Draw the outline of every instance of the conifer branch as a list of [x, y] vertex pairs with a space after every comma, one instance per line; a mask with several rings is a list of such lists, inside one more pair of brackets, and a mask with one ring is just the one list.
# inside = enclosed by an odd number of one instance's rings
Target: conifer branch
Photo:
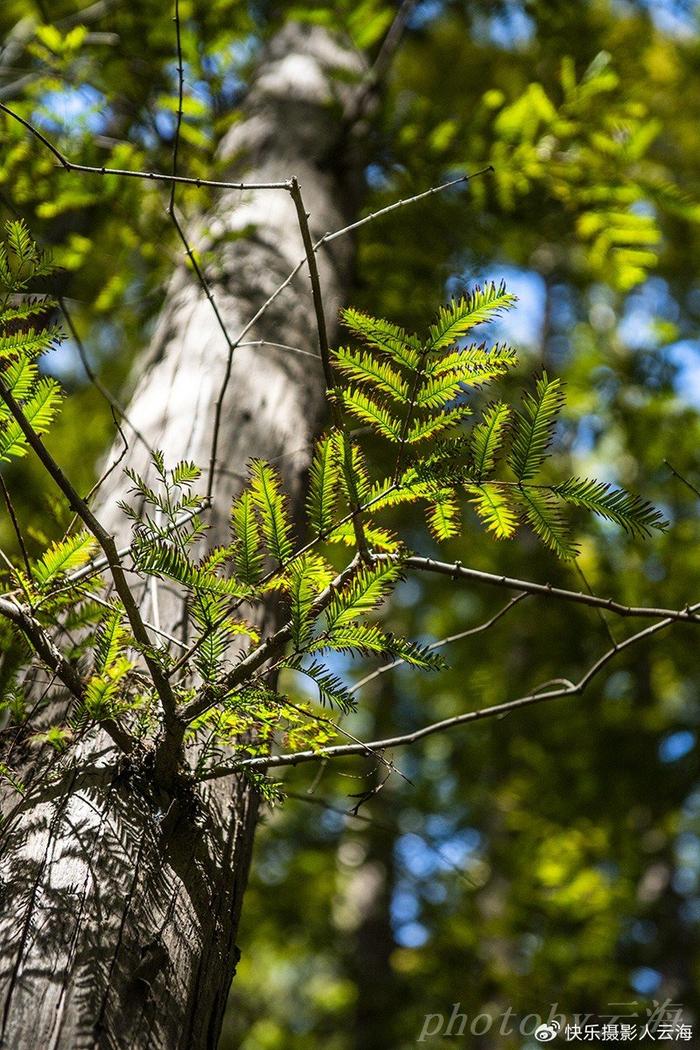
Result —
[[10, 494], [5, 481], [0, 473], [0, 487], [4, 501], [8, 511], [21, 553], [27, 576], [31, 580], [32, 576], [32, 572], [27, 549], [17, 516], [12, 501]]
[[[7, 619], [22, 631], [42, 661], [64, 685], [73, 698], [82, 704], [85, 697], [85, 687], [83, 681], [74, 665], [64, 657], [39, 622], [32, 615], [30, 611], [19, 605], [4, 598], [0, 598], [0, 615]], [[118, 747], [125, 753], [130, 753], [136, 747], [136, 740], [115, 719], [105, 719], [100, 723]]]
[[151, 643], [136, 602], [125, 577], [114, 539], [101, 524], [88, 505], [78, 493], [28, 422], [21, 408], [4, 383], [0, 381], [0, 395], [20, 428], [28, 444], [65, 497], [71, 509], [80, 519], [95, 538], [102, 550], [113, 579], [116, 591], [122, 602], [135, 639], [144, 648], [144, 658], [162, 705], [166, 720], [171, 720], [175, 714], [176, 708], [173, 692], [168, 679], [156, 660], [149, 653]]
[[[289, 621], [241, 659], [231, 672], [216, 686], [207, 685], [194, 700], [179, 713], [183, 722], [190, 722], [205, 712], [238, 686], [250, 680], [255, 673], [267, 662], [278, 657], [292, 637], [293, 623]], [[318, 616], [332, 601], [337, 593], [356, 572], [360, 561], [359, 553], [315, 599], [311, 611], [311, 616]]]

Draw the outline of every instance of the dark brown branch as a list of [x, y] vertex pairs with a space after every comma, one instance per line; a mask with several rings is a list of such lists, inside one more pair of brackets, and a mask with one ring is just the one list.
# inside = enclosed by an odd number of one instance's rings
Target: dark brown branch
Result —
[[[24, 608], [6, 599], [0, 598], [0, 614], [20, 629], [43, 662], [63, 684], [72, 696], [81, 703], [84, 701], [85, 690], [83, 681], [73, 664], [67, 660], [54, 644], [40, 623]], [[101, 723], [112, 739], [123, 752], [129, 753], [135, 748], [136, 740], [113, 719], [107, 719]]]
[[136, 642], [142, 647], [145, 661], [164, 710], [167, 722], [172, 721], [177, 710], [169, 680], [157, 662], [149, 654], [150, 640], [133, 595], [127, 583], [113, 536], [109, 534], [96, 517], [84, 499], [80, 496], [31, 426], [11, 392], [0, 382], [0, 395], [18, 424], [28, 443], [46, 470], [65, 497], [71, 509], [80, 519], [96, 539], [102, 550], [111, 573], [117, 593], [122, 602]]
[[[435, 573], [447, 576], [454, 580], [463, 579], [584, 605], [608, 611], [621, 617], [638, 618], [652, 618], [663, 617], [676, 621], [694, 623], [700, 623], [700, 616], [693, 611], [697, 606], [674, 610], [663, 608], [627, 606], [613, 599], [560, 588], [547, 583], [544, 584], [490, 573], [463, 566], [460, 562], [450, 564], [423, 557], [409, 556], [401, 561], [408, 568]], [[394, 557], [391, 555], [377, 555], [378, 559]]]
[[32, 572], [29, 557], [17, 516], [13, 506], [9, 491], [1, 473], [0, 475], [0, 486], [2, 493], [12, 524], [20, 549], [26, 572], [30, 580], [32, 577]]

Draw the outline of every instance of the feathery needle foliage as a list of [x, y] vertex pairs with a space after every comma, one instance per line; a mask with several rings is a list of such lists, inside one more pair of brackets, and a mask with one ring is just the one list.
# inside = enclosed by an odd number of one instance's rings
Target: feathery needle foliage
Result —
[[[126, 501], [120, 506], [134, 528], [129, 558], [137, 577], [147, 581], [156, 612], [162, 582], [182, 601], [187, 621], [182, 642], [146, 622], [141, 630], [123, 590], [112, 594], [91, 565], [100, 548], [88, 516], [82, 529], [53, 542], [31, 565], [6, 572], [11, 589], [27, 597], [26, 621], [3, 620], [8, 655], [2, 667], [5, 710], [23, 712], [22, 683], [26, 666], [43, 661], [75, 694], [74, 720], [51, 726], [41, 737], [60, 749], [67, 747], [79, 722], [81, 733], [102, 724], [120, 747], [145, 756], [174, 716], [187, 727], [182, 764], [193, 753], [195, 774], [204, 775], [228, 748], [241, 757], [267, 754], [279, 744], [316, 749], [332, 739], [327, 721], [315, 712], [316, 703], [348, 712], [356, 705], [352, 692], [319, 658], [329, 652], [404, 661], [422, 670], [436, 670], [441, 662], [429, 649], [383, 630], [380, 611], [403, 576], [405, 549], [400, 537], [377, 519], [383, 512], [422, 503], [434, 540], [444, 543], [460, 531], [463, 506], [471, 506], [487, 530], [499, 539], [510, 538], [525, 523], [562, 559], [576, 554], [564, 513], [567, 506], [588, 510], [638, 536], [665, 525], [658, 511], [641, 498], [599, 481], [575, 477], [554, 483], [538, 479], [552, 445], [564, 401], [561, 383], [543, 373], [516, 413], [503, 401], [488, 402], [473, 423], [473, 391], [490, 386], [515, 366], [517, 356], [509, 346], [465, 343], [470, 331], [515, 304], [504, 285], [489, 284], [441, 308], [424, 341], [392, 323], [347, 308], [342, 320], [363, 348], [341, 347], [331, 355], [341, 379], [334, 392], [341, 410], [388, 443], [395, 469], [386, 477], [343, 425], [319, 437], [311, 459], [306, 520], [300, 535], [291, 519], [281, 476], [271, 462], [251, 460], [247, 481], [231, 503], [229, 544], [207, 549], [206, 501], [197, 491], [201, 470], [186, 460], [169, 467], [162, 452], [152, 453], [151, 480], [127, 470], [139, 510]], [[0, 388], [6, 395], [0, 408], [0, 458], [24, 455], [31, 446], [17, 419], [18, 410], [35, 436], [49, 428], [61, 396], [57, 382], [40, 375], [36, 361], [60, 339], [60, 332], [40, 325], [49, 301], [24, 296], [28, 283], [51, 269], [21, 223], [9, 223], [0, 247], [0, 280], [5, 290], [0, 319]], [[286, 669], [314, 684], [315, 699], [296, 705], [277, 682], [276, 672]], [[287, 614], [285, 626], [261, 639], [258, 610], [273, 592]], [[48, 638], [57, 621], [82, 636], [74, 649], [59, 653]], [[336, 563], [344, 548], [357, 542], [353, 521], [359, 513], [368, 550], [358, 551], [344, 568]], [[271, 801], [279, 797], [279, 787], [256, 773], [255, 784]], [[163, 702], [165, 680], [171, 693], [172, 711]], [[3, 767], [0, 775], [12, 782], [13, 772]]]

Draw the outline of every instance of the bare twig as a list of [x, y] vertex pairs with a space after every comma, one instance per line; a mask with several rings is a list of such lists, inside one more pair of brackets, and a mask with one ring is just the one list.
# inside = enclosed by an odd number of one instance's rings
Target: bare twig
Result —
[[[559, 688], [540, 692], [540, 687], [519, 698], [486, 708], [468, 712], [424, 726], [416, 731], [362, 744], [333, 745], [313, 751], [304, 751], [245, 759], [220, 764], [207, 771], [203, 779], [214, 779], [232, 774], [244, 768], [274, 768], [355, 755], [365, 754], [368, 748], [375, 751], [410, 745], [428, 736], [447, 731], [461, 725], [490, 718], [501, 717], [519, 709], [551, 700], [582, 694], [590, 683], [611, 660], [621, 652], [669, 626], [674, 622], [672, 618], [666, 617], [631, 636], [605, 652], [576, 683], [564, 680]], [[699, 602], [693, 609], [700, 608]]]
[[[435, 651], [447, 645], [484, 632], [489, 629], [509, 612], [515, 605], [528, 596], [523, 592], [514, 597], [494, 615], [480, 625], [474, 627], [440, 639], [430, 644], [426, 647], [428, 651]], [[408, 663], [404, 658], [400, 658], [378, 668], [361, 679], [352, 686], [349, 691], [354, 693], [381, 676], [397, 667]]]
[[[408, 568], [440, 574], [450, 577], [454, 580], [465, 579], [486, 584], [603, 609], [622, 617], [633, 617], [648, 618], [664, 617], [683, 622], [700, 623], [700, 616], [693, 611], [697, 606], [674, 609], [628, 606], [612, 599], [564, 589], [550, 585], [485, 572], [463, 566], [460, 562], [452, 563], [445, 563], [429, 558], [410, 556], [401, 561]], [[376, 555], [377, 559], [393, 558], [393, 555]]]
[[700, 490], [690, 481], [674, 467], [668, 459], [663, 459], [665, 464], [676, 478], [682, 482], [694, 495], [700, 498]]
[[401, 199], [360, 219], [355, 222], [335, 231], [327, 233], [314, 245], [314, 250], [325, 244], [330, 243], [338, 238], [347, 234], [398, 209], [408, 206], [459, 185], [464, 184], [481, 175], [494, 171], [494, 166], [490, 165], [473, 173], [463, 175], [445, 182], [415, 195]]
[[320, 355], [304, 349], [286, 344], [275, 342], [263, 339], [249, 341], [237, 342], [237, 347], [260, 347], [267, 346], [280, 349], [291, 352], [310, 357], [316, 360], [321, 360]]
[[2, 474], [0, 474], [0, 486], [2, 493], [20, 549], [26, 572], [30, 580], [32, 577], [32, 570], [27, 550], [17, 516], [13, 506], [10, 494]]
[[78, 351], [79, 356], [85, 372], [89, 380], [117, 414], [124, 420], [133, 432], [136, 438], [150, 451], [152, 450], [146, 439], [129, 417], [124, 407], [114, 396], [102, 382], [90, 363], [85, 347], [79, 335], [71, 314], [63, 297], [58, 297], [58, 302], [66, 321], [69, 331]]
[[[610, 624], [604, 613], [600, 608], [596, 608], [596, 613], [602, 626], [610, 642], [613, 647], [616, 643]], [[577, 560], [575, 563], [575, 568], [577, 573], [580, 577], [589, 595], [593, 595], [594, 593], [583, 570]]]
[[330, 359], [330, 353], [320, 280], [314, 246], [308, 222], [309, 216], [305, 209], [298, 180], [294, 177], [291, 181], [291, 195], [295, 206], [310, 275], [313, 300], [318, 332], [319, 348], [323, 366], [326, 388], [329, 398], [334, 421], [343, 437], [344, 465], [349, 501], [354, 514], [352, 520], [357, 548], [364, 559], [369, 552], [361, 518], [360, 503], [352, 460], [352, 450], [341, 406], [336, 390], [336, 382]]
[[21, 124], [52, 153], [64, 171], [105, 176], [111, 175], [159, 182], [184, 184], [189, 186], [239, 190], [289, 190], [289, 181], [249, 183], [212, 180], [180, 176], [158, 172], [92, 166], [72, 162], [61, 153], [42, 132], [37, 129], [33, 124], [0, 101], [0, 110]]

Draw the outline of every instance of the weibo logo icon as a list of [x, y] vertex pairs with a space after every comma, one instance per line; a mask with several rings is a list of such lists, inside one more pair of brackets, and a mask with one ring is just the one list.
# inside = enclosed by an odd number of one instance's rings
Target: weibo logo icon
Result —
[[558, 1022], [553, 1021], [541, 1025], [535, 1030], [534, 1035], [539, 1042], [549, 1042], [555, 1039], [558, 1035], [560, 1026]]

